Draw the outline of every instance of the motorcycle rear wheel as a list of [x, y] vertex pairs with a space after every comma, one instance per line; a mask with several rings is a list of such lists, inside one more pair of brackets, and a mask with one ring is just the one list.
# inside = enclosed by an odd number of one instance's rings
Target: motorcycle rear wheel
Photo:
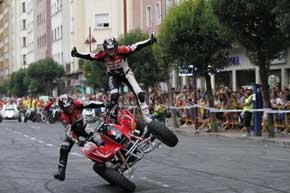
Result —
[[100, 175], [100, 176], [111, 184], [113, 185], [117, 185], [127, 192], [134, 192], [136, 188], [136, 185], [120, 173], [114, 169], [109, 167], [104, 166], [100, 166], [96, 164], [94, 164], [93, 168], [96, 173]]
[[178, 140], [177, 136], [162, 123], [156, 120], [152, 120], [149, 124], [148, 127], [149, 131], [154, 135], [162, 142], [167, 145], [167, 146], [172, 147], [176, 146], [178, 142]]

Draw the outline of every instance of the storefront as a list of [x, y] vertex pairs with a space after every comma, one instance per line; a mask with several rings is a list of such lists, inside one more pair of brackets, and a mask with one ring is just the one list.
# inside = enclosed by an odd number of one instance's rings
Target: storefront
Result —
[[[261, 83], [259, 71], [258, 67], [253, 65], [250, 61], [246, 54], [246, 49], [241, 47], [234, 47], [229, 53], [229, 59], [231, 62], [230, 66], [226, 67], [225, 69], [221, 69], [222, 74], [221, 72], [212, 77], [212, 84], [214, 85], [214, 89], [222, 84], [228, 86], [234, 90], [238, 89], [245, 85], [250, 85], [253, 83]], [[283, 87], [290, 85], [290, 69], [289, 48], [284, 56], [280, 59], [276, 59], [271, 62], [269, 76], [275, 77], [275, 81], [279, 81], [277, 83]]]

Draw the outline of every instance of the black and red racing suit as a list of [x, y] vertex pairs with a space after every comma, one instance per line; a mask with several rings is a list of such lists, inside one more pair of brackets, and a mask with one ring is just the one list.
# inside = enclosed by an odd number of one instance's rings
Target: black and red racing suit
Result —
[[[70, 151], [75, 142], [72, 137], [79, 139], [81, 137], [85, 138], [89, 137], [91, 133], [89, 133], [85, 130], [86, 128], [86, 123], [83, 118], [82, 112], [84, 108], [97, 108], [104, 107], [104, 103], [98, 103], [90, 101], [86, 103], [83, 103], [79, 100], [74, 100], [72, 105], [74, 106], [74, 110], [72, 114], [65, 113], [63, 110], [60, 115], [60, 120], [63, 124], [64, 125], [66, 130], [66, 134], [63, 142], [60, 147], [60, 155], [58, 164], [58, 168], [59, 172], [55, 175], [55, 178], [59, 179], [64, 180], [65, 176], [65, 173], [68, 157]], [[102, 145], [99, 143], [102, 143], [100, 136], [94, 136], [92, 140], [98, 145]], [[68, 132], [72, 132], [69, 135]], [[59, 176], [62, 175], [61, 177]]]

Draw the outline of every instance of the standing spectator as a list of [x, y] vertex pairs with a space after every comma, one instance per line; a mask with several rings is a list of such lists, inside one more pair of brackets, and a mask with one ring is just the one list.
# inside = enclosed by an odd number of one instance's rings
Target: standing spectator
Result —
[[247, 134], [247, 136], [251, 136], [251, 123], [253, 108], [253, 99], [252, 101], [253, 97], [252, 90], [249, 88], [247, 88], [246, 91], [246, 97], [245, 101], [243, 105], [244, 107], [243, 106], [244, 116], [244, 125], [242, 125], [246, 128]]

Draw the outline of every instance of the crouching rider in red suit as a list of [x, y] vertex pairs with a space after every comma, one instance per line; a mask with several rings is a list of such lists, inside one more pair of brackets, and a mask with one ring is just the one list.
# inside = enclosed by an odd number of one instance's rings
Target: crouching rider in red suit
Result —
[[96, 53], [79, 53], [75, 47], [73, 49], [71, 53], [72, 56], [95, 61], [99, 61], [103, 62], [106, 66], [109, 77], [110, 101], [109, 108], [109, 114], [112, 121], [116, 121], [118, 110], [119, 88], [123, 82], [132, 90], [134, 94], [137, 99], [138, 104], [141, 110], [143, 118], [146, 123], [150, 123], [152, 120], [149, 113], [149, 108], [145, 101], [145, 94], [137, 82], [131, 69], [128, 64], [127, 59], [130, 55], [138, 51], [147, 46], [154, 44], [157, 40], [152, 34], [150, 38], [146, 40], [130, 45], [126, 46], [119, 46], [115, 38], [105, 39], [103, 43], [103, 50]]
[[74, 100], [70, 96], [66, 95], [61, 95], [58, 101], [58, 104], [61, 110], [62, 110], [60, 116], [60, 121], [64, 124], [66, 131], [65, 139], [61, 145], [60, 150], [60, 155], [58, 165], [58, 172], [53, 177], [57, 179], [63, 181], [65, 178], [65, 174], [68, 156], [71, 149], [75, 142], [75, 140], [71, 137], [70, 132], [77, 140], [79, 145], [82, 146], [87, 138], [92, 137], [92, 142], [99, 146], [104, 145], [100, 135], [95, 133], [86, 131], [86, 124], [83, 118], [82, 113], [83, 108], [97, 108], [104, 107], [104, 103], [97, 103], [92, 101], [86, 102], [88, 103], [83, 103], [79, 100]]

